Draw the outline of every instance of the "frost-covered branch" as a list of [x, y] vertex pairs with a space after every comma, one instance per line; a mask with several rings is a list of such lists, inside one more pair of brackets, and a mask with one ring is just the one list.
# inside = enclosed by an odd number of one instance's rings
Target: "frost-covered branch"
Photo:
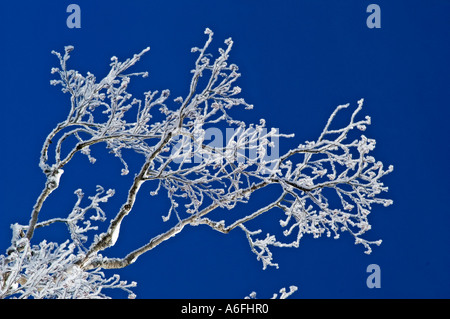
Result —
[[[122, 159], [120, 149], [132, 145], [137, 149], [144, 146], [139, 144], [145, 144], [145, 140], [155, 138], [152, 132], [145, 128], [145, 123], [149, 120], [144, 113], [135, 123], [127, 123], [123, 115], [133, 106], [140, 103], [136, 99], [131, 100], [132, 95], [126, 92], [131, 77], [122, 73], [137, 62], [143, 54], [149, 50], [149, 47], [124, 62], [119, 62], [116, 57], [112, 57], [111, 70], [98, 84], [94, 75], [90, 73], [83, 77], [78, 71], [67, 69], [67, 62], [70, 57], [69, 53], [73, 50], [73, 46], [66, 46], [64, 56], [57, 52], [51, 51], [59, 58], [60, 68], [52, 68], [52, 72], [59, 75], [60, 79], [51, 81], [51, 85], [61, 85], [63, 93], [70, 93], [71, 106], [67, 119], [57, 125], [47, 137], [42, 148], [39, 166], [47, 177], [45, 186], [33, 209], [27, 234], [28, 239], [32, 238], [37, 221], [39, 213], [45, 200], [59, 185], [60, 178], [63, 173], [63, 168], [73, 157], [79, 151], [87, 156], [92, 164], [96, 159], [90, 155], [90, 146], [104, 141], [116, 156]], [[108, 120], [104, 122], [96, 122], [93, 112], [100, 107], [105, 107], [101, 114], [108, 114]], [[71, 150], [64, 154], [62, 150], [63, 143], [67, 143], [72, 140], [75, 144]], [[163, 104], [166, 97], [164, 92], [151, 104], [156, 105]], [[54, 161], [49, 162], [49, 153], [50, 145], [56, 145], [54, 152]], [[146, 72], [131, 75], [138, 75], [147, 76]], [[126, 162], [124, 167], [123, 174], [127, 172]]]
[[136, 286], [136, 282], [128, 283], [120, 280], [118, 274], [108, 278], [98, 269], [87, 272], [74, 264], [76, 258], [75, 245], [67, 241], [59, 245], [55, 243], [41, 242], [37, 245], [31, 247], [27, 239], [23, 238], [21, 243], [23, 250], [13, 252], [7, 256], [0, 255], [0, 267], [1, 271], [0, 282], [0, 298], [10, 297], [23, 299], [28, 298], [46, 298], [79, 299], [107, 298], [103, 291], [107, 289], [121, 289], [127, 292], [131, 298], [135, 297], [130, 289]]
[[[43, 241], [36, 245], [31, 245], [28, 239], [24, 236], [24, 231], [29, 227], [16, 224], [12, 225], [13, 234], [11, 247], [9, 248], [6, 256], [0, 254], [0, 298], [10, 297], [15, 298], [108, 298], [103, 291], [109, 289], [122, 289], [132, 298], [136, 295], [129, 289], [136, 286], [135, 282], [128, 283], [120, 280], [118, 274], [108, 278], [98, 268], [86, 272], [75, 263], [83, 257], [86, 249], [83, 245], [88, 239], [87, 232], [96, 231], [97, 227], [90, 222], [105, 221], [105, 215], [99, 204], [106, 201], [113, 195], [113, 191], [109, 190], [105, 193], [103, 188], [98, 187], [96, 195], [89, 197], [90, 203], [84, 207], [80, 204], [84, 194], [80, 190], [76, 190], [77, 200], [72, 211], [67, 218], [54, 218], [37, 224], [35, 228], [46, 227], [59, 222], [67, 224], [71, 239], [59, 244], [52, 242]], [[85, 220], [89, 214], [89, 219]]]
[[[379, 196], [388, 189], [381, 182], [382, 177], [392, 171], [392, 165], [385, 169], [383, 163], [368, 154], [375, 148], [375, 141], [361, 134], [370, 123], [370, 117], [358, 119], [364, 103], [361, 98], [345, 125], [335, 125], [335, 118], [351, 104], [337, 106], [316, 141], [300, 144], [283, 154], [279, 153], [280, 139], [294, 137], [267, 126], [265, 120], [252, 124], [233, 118], [230, 109], [238, 107], [249, 109], [253, 106], [238, 96], [242, 90], [235, 84], [240, 76], [238, 66], [227, 62], [234, 42], [228, 38], [216, 56], [209, 52], [214, 33], [206, 28], [207, 40], [203, 46], [193, 48], [192, 52], [197, 54], [187, 95], [170, 100], [170, 90], [144, 92], [142, 100], [126, 92], [133, 76], [147, 76], [147, 73], [124, 73], [150, 49], [148, 48], [121, 63], [116, 57], [111, 58], [110, 71], [99, 82], [91, 72], [83, 75], [67, 66], [73, 46], [66, 46], [63, 54], [54, 52], [60, 65], [51, 72], [59, 77], [50, 84], [61, 86], [63, 92], [70, 96], [67, 118], [55, 126], [44, 141], [39, 165], [46, 176], [46, 183], [33, 209], [28, 226], [13, 224], [13, 239], [7, 257], [2, 257], [2, 296], [15, 295], [41, 297], [87, 297], [102, 296], [101, 289], [115, 287], [127, 290], [131, 286], [116, 279], [105, 279], [99, 269], [123, 268], [135, 262], [140, 256], [181, 232], [187, 226], [205, 226], [225, 234], [237, 228], [244, 232], [251, 250], [264, 266], [279, 266], [273, 261], [272, 247], [297, 247], [304, 234], [339, 237], [342, 232], [347, 232], [370, 253], [372, 244], [380, 245], [381, 241], [368, 241], [362, 237], [371, 227], [367, 218], [374, 204], [391, 205], [392, 201]], [[131, 150], [142, 158], [125, 200], [116, 212], [103, 212], [98, 203], [106, 202], [114, 193], [99, 186], [87, 205], [82, 204], [84, 196], [81, 190], [76, 190], [77, 201], [68, 216], [39, 221], [39, 214], [48, 196], [57, 189], [62, 181], [63, 169], [70, 169], [70, 161], [80, 153], [93, 165], [97, 160], [90, 147], [102, 143], [123, 165], [121, 176], [129, 173], [131, 163], [122, 150]], [[131, 247], [126, 257], [105, 256], [103, 251], [120, 240], [120, 233], [129, 230], [121, 228], [123, 219], [132, 212], [144, 184], [151, 185], [155, 199], [166, 196], [169, 203], [167, 211], [161, 212], [162, 222], [174, 221], [175, 225], [158, 234], [148, 234], [149, 241], [140, 247]], [[63, 244], [49, 243], [31, 244], [34, 232], [57, 223], [65, 223], [71, 240]], [[254, 193], [268, 191], [272, 201], [233, 220], [233, 215], [217, 217], [250, 201]], [[255, 222], [260, 215], [280, 213], [281, 234], [264, 232]], [[90, 289], [60, 292], [61, 285], [69, 288], [68, 280], [74, 278]], [[46, 258], [49, 262], [38, 279], [33, 279], [33, 271], [37, 271]], [[100, 232], [93, 222], [110, 220], [106, 231]], [[89, 238], [86, 232], [96, 233]], [[282, 296], [292, 294], [283, 291]]]

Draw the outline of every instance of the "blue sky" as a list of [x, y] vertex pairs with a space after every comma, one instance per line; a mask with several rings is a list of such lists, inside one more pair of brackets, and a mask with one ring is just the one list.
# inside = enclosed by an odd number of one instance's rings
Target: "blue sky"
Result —
[[[285, 133], [296, 133], [295, 143], [316, 139], [336, 105], [366, 100], [362, 114], [371, 116], [372, 124], [364, 134], [378, 141], [373, 156], [396, 169], [383, 179], [395, 204], [387, 208], [374, 206], [370, 219], [373, 228], [366, 236], [371, 239], [382, 239], [384, 243], [369, 255], [348, 236], [338, 239], [303, 237], [299, 249], [274, 249], [274, 258], [281, 268], [264, 270], [251, 251], [242, 232], [237, 230], [225, 236], [205, 227], [188, 227], [180, 234], [138, 259], [136, 263], [120, 272], [122, 279], [138, 281], [137, 298], [241, 298], [256, 290], [259, 297], [269, 297], [281, 287], [295, 285], [300, 288], [293, 297], [300, 298], [450, 298], [450, 212], [447, 202], [450, 192], [449, 144], [450, 54], [450, 2], [443, 0], [417, 1], [285, 1], [248, 0], [216, 1], [131, 1], [25, 1], [4, 3], [0, 12], [0, 58], [1, 62], [0, 109], [2, 143], [0, 161], [2, 172], [0, 180], [0, 252], [8, 248], [11, 234], [9, 227], [14, 222], [27, 223], [32, 207], [44, 184], [44, 176], [38, 167], [39, 153], [44, 139], [54, 126], [67, 115], [69, 98], [50, 85], [50, 69], [58, 63], [50, 50], [62, 51], [65, 44], [75, 46], [69, 65], [85, 74], [88, 70], [100, 77], [107, 72], [110, 57], [128, 58], [149, 45], [150, 50], [133, 70], [150, 72], [148, 79], [134, 79], [133, 88], [137, 93], [157, 89], [170, 89], [173, 97], [185, 94], [195, 57], [189, 48], [205, 43], [204, 29], [208, 27], [215, 32], [214, 48], [230, 36], [235, 41], [230, 60], [238, 65], [242, 74], [238, 84], [243, 90], [242, 96], [256, 108], [240, 112], [239, 117], [252, 123], [264, 117], [269, 125]], [[116, 197], [104, 207], [112, 217], [125, 196], [130, 179], [120, 176], [120, 163], [98, 147], [97, 163], [92, 165], [81, 155], [66, 167], [61, 186], [44, 205], [42, 218], [57, 216], [71, 207], [75, 201], [74, 190], [81, 187], [87, 195], [94, 193], [96, 184], [116, 189]], [[160, 218], [168, 204], [143, 194], [123, 226], [130, 228], [106, 254], [121, 257], [130, 247], [137, 248], [164, 227]], [[71, 2], [81, 6], [81, 29], [68, 29], [66, 8]], [[381, 7], [381, 29], [368, 29], [366, 8], [372, 2]], [[381, 289], [368, 289], [366, 267], [377, 263], [381, 270]], [[46, 238], [62, 240], [66, 231], [62, 227], [49, 234], [36, 234], [35, 240]]]

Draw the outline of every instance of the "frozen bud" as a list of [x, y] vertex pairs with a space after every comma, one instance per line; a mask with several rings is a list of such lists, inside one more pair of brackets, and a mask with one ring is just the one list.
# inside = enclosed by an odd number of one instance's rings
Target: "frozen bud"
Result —
[[69, 46], [65, 46], [65, 52], [68, 53], [69, 53], [75, 48], [71, 45], [67, 45]]
[[234, 87], [232, 92], [235, 94], [237, 94], [241, 93], [242, 89], [238, 86], [236, 86]]
[[161, 96], [165, 98], [167, 98], [170, 94], [170, 90], [166, 89], [167, 90], [163, 90]]
[[365, 131], [366, 130], [366, 126], [361, 124], [357, 126], [358, 129], [362, 131]]

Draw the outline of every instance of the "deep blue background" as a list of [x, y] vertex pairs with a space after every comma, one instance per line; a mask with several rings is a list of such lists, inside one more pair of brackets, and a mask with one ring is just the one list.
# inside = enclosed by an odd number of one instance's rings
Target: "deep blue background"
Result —
[[[269, 297], [281, 287], [297, 284], [299, 291], [292, 297], [303, 298], [446, 298], [450, 297], [449, 167], [450, 148], [448, 142], [450, 66], [450, 2], [445, 0], [375, 1], [381, 8], [381, 29], [368, 29], [366, 23], [368, 1], [262, 1], [239, 0], [227, 1], [88, 1], [24, 1], [3, 3], [0, 12], [0, 112], [2, 141], [0, 151], [0, 252], [9, 247], [11, 222], [27, 223], [33, 205], [43, 186], [44, 177], [38, 166], [39, 152], [45, 137], [58, 122], [66, 118], [69, 104], [68, 97], [50, 85], [50, 68], [58, 64], [50, 50], [62, 51], [65, 44], [75, 45], [69, 65], [85, 74], [88, 70], [100, 78], [107, 71], [110, 57], [116, 54], [121, 60], [151, 45], [151, 49], [133, 70], [150, 72], [150, 78], [134, 80], [133, 91], [170, 88], [173, 97], [186, 94], [195, 55], [190, 53], [190, 47], [203, 45], [206, 38], [203, 32], [207, 26], [215, 32], [215, 48], [230, 36], [235, 42], [230, 61], [239, 65], [242, 76], [238, 84], [243, 90], [242, 96], [255, 106], [254, 110], [241, 112], [239, 117], [254, 122], [265, 117], [269, 126], [278, 127], [283, 132], [296, 134], [295, 143], [316, 139], [335, 106], [350, 102], [354, 108], [358, 99], [365, 98], [364, 115], [370, 115], [373, 123], [364, 134], [377, 140], [376, 158], [395, 167], [395, 171], [384, 179], [395, 205], [386, 208], [374, 206], [370, 219], [373, 228], [366, 236], [371, 239], [383, 238], [383, 244], [367, 257], [348, 235], [339, 240], [303, 238], [299, 249], [274, 249], [274, 258], [281, 268], [264, 270], [250, 250], [243, 233], [237, 230], [225, 236], [204, 227], [188, 227], [180, 234], [138, 259], [136, 263], [120, 272], [122, 279], [138, 281], [136, 292], [139, 298], [242, 298], [254, 290], [261, 297]], [[105, 207], [111, 217], [123, 201], [131, 177], [120, 177], [120, 163], [100, 147], [92, 150], [98, 162], [91, 166], [81, 154], [66, 167], [61, 186], [45, 204], [41, 218], [63, 215], [75, 201], [74, 190], [81, 186], [87, 195], [93, 194], [96, 184], [116, 189], [117, 195]], [[126, 249], [139, 247], [164, 227], [160, 217], [168, 206], [166, 201], [154, 201], [144, 190], [140, 196], [135, 209], [122, 226], [132, 230], [122, 234], [116, 246], [104, 252], [113, 256], [124, 256]], [[66, 28], [66, 6], [75, 2], [81, 6], [81, 29]], [[366, 267], [373, 263], [381, 266], [381, 289], [366, 288]], [[52, 234], [44, 234], [50, 239], [63, 240], [64, 227], [56, 228]], [[44, 236], [37, 231], [36, 241]]]

